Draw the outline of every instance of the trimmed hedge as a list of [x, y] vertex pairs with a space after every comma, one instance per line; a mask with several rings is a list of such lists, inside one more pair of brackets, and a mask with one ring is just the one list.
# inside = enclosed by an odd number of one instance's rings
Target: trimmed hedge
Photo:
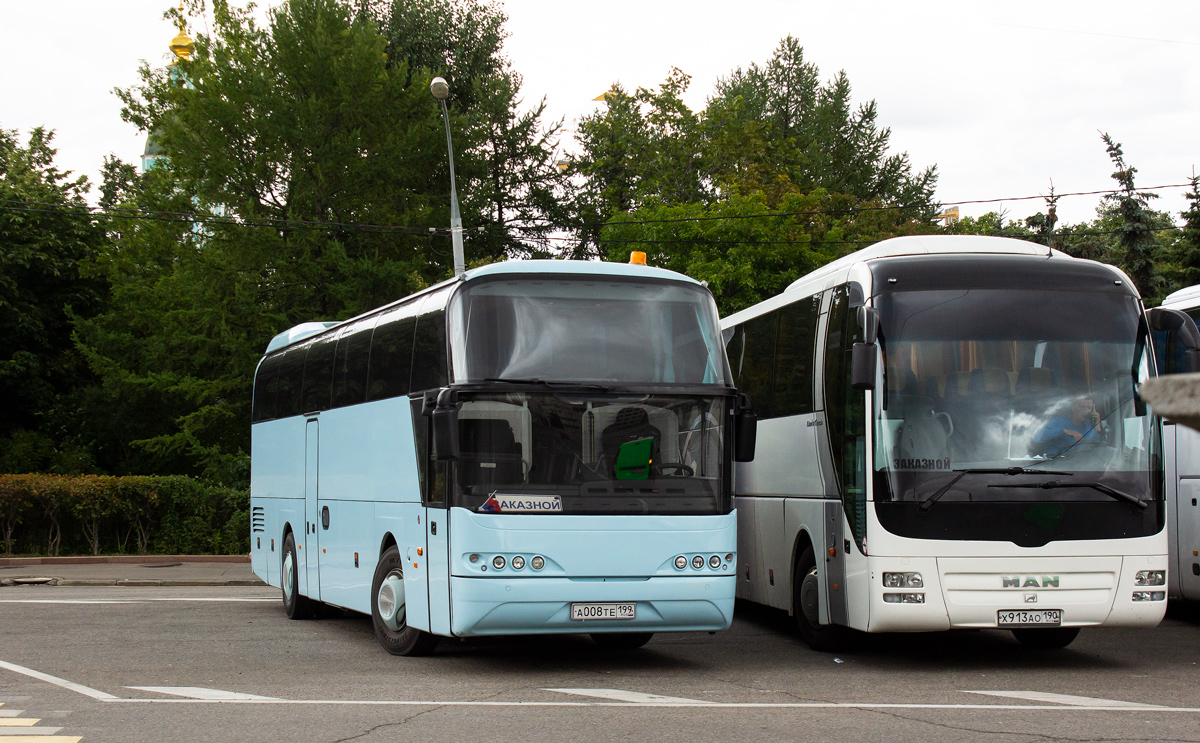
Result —
[[65, 554], [247, 554], [249, 550], [249, 492], [206, 485], [186, 476], [113, 476], [0, 475], [0, 546], [6, 554], [58, 555]]

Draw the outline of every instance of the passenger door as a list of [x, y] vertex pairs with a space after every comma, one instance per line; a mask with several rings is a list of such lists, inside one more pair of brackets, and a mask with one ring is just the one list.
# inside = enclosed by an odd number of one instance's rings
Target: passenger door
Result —
[[320, 600], [319, 557], [319, 531], [315, 527], [319, 520], [318, 507], [319, 441], [319, 423], [317, 419], [308, 419], [306, 426], [305, 472], [305, 538], [297, 543], [303, 543], [303, 557], [297, 555], [297, 560], [306, 566], [307, 588], [302, 590], [308, 597]]

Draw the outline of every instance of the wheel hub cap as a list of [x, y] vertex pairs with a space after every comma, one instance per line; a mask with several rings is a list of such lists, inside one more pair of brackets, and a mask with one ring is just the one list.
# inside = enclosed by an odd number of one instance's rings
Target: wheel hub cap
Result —
[[290, 553], [285, 556], [283, 566], [283, 576], [282, 581], [285, 597], [290, 601], [292, 594], [295, 569], [292, 556]]
[[819, 623], [819, 608], [818, 604], [819, 586], [815, 568], [803, 580], [801, 588], [801, 608], [805, 618], [809, 623], [814, 625]]
[[393, 631], [399, 631], [404, 629], [405, 619], [405, 596], [403, 578], [395, 573], [389, 573], [382, 583], [377, 596], [377, 608], [381, 618], [386, 626]]

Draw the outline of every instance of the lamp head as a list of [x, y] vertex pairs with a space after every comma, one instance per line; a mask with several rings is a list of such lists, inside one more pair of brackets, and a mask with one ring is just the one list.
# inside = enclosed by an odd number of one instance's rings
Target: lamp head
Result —
[[430, 90], [432, 95], [439, 100], [443, 100], [447, 98], [449, 91], [449, 87], [447, 81], [441, 77], [434, 77], [430, 84]]

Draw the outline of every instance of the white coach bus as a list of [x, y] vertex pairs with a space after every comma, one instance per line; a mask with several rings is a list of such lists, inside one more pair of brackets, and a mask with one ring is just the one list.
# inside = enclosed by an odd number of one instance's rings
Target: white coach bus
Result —
[[[1200, 482], [1200, 433], [1168, 421], [1163, 421], [1166, 482], [1166, 499], [1170, 563], [1168, 586], [1168, 597], [1195, 601], [1200, 600]], [[1160, 374], [1172, 374], [1190, 371], [1185, 348], [1176, 331], [1158, 330], [1153, 333], [1159, 360]], [[1162, 307], [1183, 312], [1193, 320], [1200, 317], [1200, 285], [1176, 291], [1164, 300]]]
[[736, 387], [752, 397], [759, 422], [755, 461], [738, 465], [734, 491], [738, 518], [737, 597], [790, 611], [808, 644], [826, 650], [845, 645], [854, 633], [986, 628], [1010, 629], [1024, 646], [1064, 647], [1086, 626], [1154, 626], [1166, 612], [1167, 541], [1160, 424], [1138, 396], [1139, 384], [1155, 373], [1149, 326], [1171, 325], [1170, 312], [1145, 311], [1135, 287], [1120, 270], [1013, 239], [965, 236], [917, 236], [891, 239], [839, 259], [794, 282], [784, 293], [724, 319], [722, 326]]

